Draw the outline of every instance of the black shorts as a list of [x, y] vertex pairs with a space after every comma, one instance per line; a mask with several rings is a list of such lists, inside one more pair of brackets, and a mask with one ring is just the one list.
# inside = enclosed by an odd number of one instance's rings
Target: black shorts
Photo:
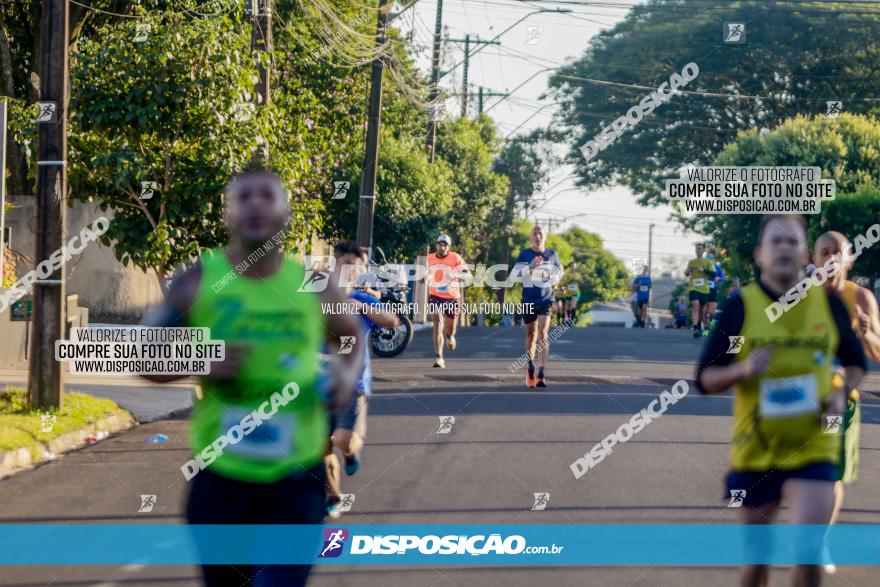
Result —
[[366, 439], [367, 400], [366, 395], [357, 392], [347, 406], [331, 415], [331, 422], [330, 429], [331, 433], [337, 429], [345, 429], [357, 433], [361, 439]]
[[795, 470], [748, 471], [738, 472], [731, 471], [728, 475], [726, 481], [727, 494], [723, 498], [730, 501], [732, 491], [744, 491], [742, 498], [743, 506], [754, 508], [781, 500], [783, 482], [789, 479], [801, 479], [827, 481], [830, 483], [836, 480], [837, 467], [829, 462], [808, 463]]
[[711, 288], [708, 295], [708, 302], [717, 302], [717, 287], [715, 288]]
[[649, 302], [650, 301], [647, 300], [643, 301], [637, 301], [638, 308], [640, 309], [644, 306], [647, 306]]
[[449, 317], [453, 317], [460, 314], [461, 308], [460, 302], [456, 299], [438, 297], [440, 296], [429, 295], [428, 304], [429, 302], [429, 313], [434, 314], [441, 313]]
[[[326, 474], [322, 462], [309, 469], [268, 484], [246, 482], [219, 475], [208, 469], [200, 471], [192, 480], [186, 511], [188, 524], [273, 524], [314, 525], [322, 523], [325, 514], [326, 492]], [[305, 585], [311, 565], [202, 565], [205, 582], [209, 587], [246, 584]], [[313, 545], [300, 543], [296, 548], [320, 550], [319, 542]]]
[[709, 294], [692, 290], [689, 290], [689, 301], [699, 300], [700, 305], [706, 305], [709, 300]]
[[551, 309], [553, 305], [554, 301], [545, 301], [547, 302], [523, 303], [526, 307], [527, 311], [523, 315], [523, 320], [525, 324], [529, 324], [537, 320], [538, 316], [545, 315], [550, 315]]

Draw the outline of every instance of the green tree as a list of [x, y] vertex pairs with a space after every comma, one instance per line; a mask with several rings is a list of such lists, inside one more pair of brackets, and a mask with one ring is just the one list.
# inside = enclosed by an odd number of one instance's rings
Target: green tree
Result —
[[[739, 130], [774, 126], [796, 115], [825, 113], [827, 99], [840, 99], [848, 113], [872, 113], [877, 104], [864, 98], [880, 94], [880, 46], [875, 42], [880, 10], [873, 5], [838, 2], [810, 3], [773, 3], [762, 1], [713, 2], [711, 7], [695, 8], [695, 3], [682, 0], [651, 0], [633, 6], [624, 20], [594, 36], [583, 55], [551, 78], [551, 87], [562, 107], [561, 124], [571, 147], [569, 155], [583, 186], [597, 187], [620, 183], [629, 186], [647, 204], [665, 201], [661, 194], [664, 179], [678, 176], [679, 169], [688, 164], [708, 165]], [[681, 89], [697, 94], [679, 94], [660, 106], [588, 162], [578, 149], [623, 114], [689, 62], [697, 63], [700, 75]], [[722, 25], [727, 22], [746, 24], [746, 43], [724, 44]]]
[[[838, 201], [822, 204], [822, 214], [806, 216], [814, 236], [818, 230], [838, 230], [851, 238], [876, 221], [876, 214], [859, 217], [857, 213], [869, 214], [876, 209], [876, 189], [862, 186], [880, 186], [880, 122], [873, 118], [851, 115], [842, 115], [834, 120], [820, 116], [812, 118], [798, 116], [767, 132], [747, 131], [739, 134], [736, 141], [728, 145], [715, 160], [714, 164], [730, 166], [815, 166], [821, 169], [823, 178], [835, 180]], [[727, 250], [725, 266], [732, 275], [752, 275], [752, 252], [757, 243], [757, 235], [762, 215], [720, 215], [699, 215], [684, 221], [691, 230], [711, 236], [713, 243]], [[859, 266], [860, 270], [867, 270], [869, 262], [866, 258]], [[855, 194], [852, 198], [846, 198], [847, 193]]]
[[[869, 227], [880, 222], [880, 189], [874, 184], [861, 184], [852, 193], [839, 195], [835, 200], [823, 206], [823, 213], [819, 221], [811, 223], [810, 234], [811, 243], [826, 231], [835, 230], [846, 235], [851, 242], [859, 235], [864, 235]], [[874, 279], [880, 277], [880, 254], [875, 248], [865, 249], [856, 261], [850, 273], [854, 275], [870, 277], [872, 285]]]

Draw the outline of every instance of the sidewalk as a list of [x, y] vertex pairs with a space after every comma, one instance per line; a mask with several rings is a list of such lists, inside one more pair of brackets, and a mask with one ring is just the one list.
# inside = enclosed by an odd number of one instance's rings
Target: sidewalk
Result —
[[[195, 379], [184, 379], [173, 384], [156, 384], [135, 376], [115, 376], [73, 375], [64, 373], [64, 391], [81, 391], [97, 397], [111, 399], [121, 407], [131, 412], [138, 422], [145, 423], [166, 418], [170, 415], [189, 409], [193, 405], [192, 398], [195, 387]], [[18, 369], [0, 368], [0, 388], [11, 387], [26, 387], [28, 378], [27, 366]]]

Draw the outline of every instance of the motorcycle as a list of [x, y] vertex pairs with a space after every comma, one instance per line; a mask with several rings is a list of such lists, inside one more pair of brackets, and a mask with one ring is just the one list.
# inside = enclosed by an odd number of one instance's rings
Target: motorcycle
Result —
[[[402, 353], [412, 341], [414, 336], [414, 330], [412, 320], [409, 311], [402, 311], [398, 309], [406, 307], [407, 300], [406, 295], [410, 288], [395, 282], [392, 286], [381, 286], [377, 288], [380, 294], [380, 302], [390, 304], [399, 311], [395, 311], [400, 323], [394, 328], [385, 328], [376, 326], [371, 329], [370, 338], [372, 352], [374, 356], [385, 358], [393, 357]], [[384, 253], [380, 247], [375, 247], [378, 262], [371, 261], [371, 273], [375, 268], [387, 266], [387, 262]]]

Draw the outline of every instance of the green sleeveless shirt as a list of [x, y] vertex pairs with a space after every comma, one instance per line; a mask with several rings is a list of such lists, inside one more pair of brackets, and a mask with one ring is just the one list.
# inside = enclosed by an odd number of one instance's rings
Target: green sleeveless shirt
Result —
[[[324, 337], [324, 321], [317, 293], [297, 292], [306, 271], [298, 260], [286, 256], [277, 272], [263, 279], [250, 278], [235, 271], [224, 250], [201, 256], [202, 277], [188, 320], [188, 327], [210, 327], [211, 340], [225, 340], [227, 352], [232, 345], [248, 345], [240, 372], [231, 381], [202, 380], [203, 397], [194, 408], [190, 429], [190, 438], [194, 452], [217, 474], [250, 482], [269, 483], [322, 462], [328, 435], [328, 419], [322, 398], [317, 389], [317, 360]], [[218, 437], [239, 438], [238, 432], [231, 437], [228, 432], [245, 417], [262, 406], [262, 413], [272, 413], [268, 401], [292, 382], [298, 386], [298, 395], [283, 406], [274, 401], [277, 412], [234, 443], [229, 443], [218, 456], [215, 441]]]

